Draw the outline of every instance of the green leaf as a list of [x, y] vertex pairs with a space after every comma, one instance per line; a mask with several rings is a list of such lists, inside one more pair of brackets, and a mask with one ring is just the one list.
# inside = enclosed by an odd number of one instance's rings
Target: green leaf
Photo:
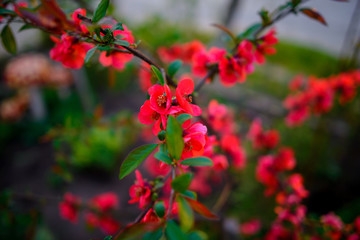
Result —
[[88, 63], [91, 58], [94, 54], [97, 48], [97, 46], [93, 47], [95, 48], [92, 48], [89, 50], [88, 51], [86, 54], [84, 62], [85, 60], [85, 63]]
[[168, 151], [170, 155], [173, 159], [179, 160], [181, 157], [184, 146], [184, 141], [182, 136], [183, 132], [183, 130], [181, 126], [177, 121], [174, 116], [170, 115], [167, 122], [166, 133], [166, 143]]
[[128, 41], [122, 40], [116, 40], [114, 43], [114, 44], [122, 46], [128, 46], [126, 47], [130, 46], [130, 43]]
[[181, 125], [187, 120], [191, 119], [193, 117], [189, 114], [183, 113], [185, 114], [180, 114], [180, 115], [176, 117], [176, 119]]
[[112, 240], [112, 236], [110, 235], [111, 236], [107, 236], [103, 239], [106, 240]]
[[213, 163], [211, 159], [206, 157], [196, 157], [192, 158], [189, 158], [182, 161], [181, 162], [182, 165], [193, 166], [213, 166]]
[[186, 240], [187, 238], [186, 236], [177, 224], [172, 220], [168, 221], [166, 226], [165, 231], [167, 238], [167, 239], [172, 240]]
[[192, 199], [196, 200], [197, 199], [197, 195], [196, 192], [187, 190], [185, 191], [181, 194]]
[[124, 30], [123, 25], [122, 23], [116, 23], [112, 28], [111, 30], [114, 31], [118, 30], [122, 30], [123, 31]]
[[186, 173], [181, 175], [180, 175], [175, 178], [171, 183], [171, 187], [176, 191], [181, 193], [186, 191], [188, 188], [190, 184], [193, 177], [193, 174], [191, 173]]
[[4, 8], [0, 8], [0, 15], [12, 15], [16, 16], [18, 14], [15, 12]]
[[262, 20], [262, 24], [265, 26], [269, 24], [270, 23], [270, 19], [268, 10], [264, 9], [262, 9], [259, 13], [260, 16]]
[[98, 46], [97, 49], [101, 51], [108, 51], [112, 49], [110, 46]]
[[160, 85], [164, 85], [164, 79], [161, 72], [158, 68], [153, 65], [151, 65], [151, 69], [158, 81], [159, 81]]
[[157, 159], [167, 164], [171, 165], [173, 163], [172, 159], [164, 152], [160, 151], [156, 153], [155, 152], [154, 157]]
[[20, 32], [24, 30], [31, 29], [35, 29], [35, 27], [29, 24], [25, 24], [17, 31]]
[[182, 230], [186, 232], [190, 230], [192, 227], [194, 223], [194, 214], [190, 206], [186, 200], [183, 197], [179, 196], [177, 198], [178, 208], [178, 212], [181, 228]]
[[109, 6], [109, 0], [101, 0], [94, 12], [92, 22], [95, 23], [96, 23], [103, 18], [106, 14], [106, 12]]
[[120, 172], [119, 177], [120, 181], [122, 179], [129, 174], [134, 170], [141, 164], [143, 160], [145, 160], [158, 145], [159, 144], [147, 144], [149, 145], [144, 145], [137, 148], [131, 151], [126, 158], [122, 164], [120, 168]]
[[1, 35], [2, 43], [4, 47], [9, 53], [14, 54], [16, 53], [17, 49], [16, 42], [12, 31], [8, 24], [3, 29], [1, 33]]
[[254, 24], [247, 29], [242, 33], [237, 36], [238, 39], [250, 39], [254, 38], [254, 34], [260, 29], [262, 28], [262, 24], [261, 23], [257, 23], [255, 24]]
[[154, 209], [157, 215], [161, 218], [165, 216], [165, 213], [166, 209], [163, 201], [159, 201], [154, 205]]
[[168, 68], [168, 73], [170, 77], [173, 77], [176, 73], [181, 67], [182, 65], [182, 61], [180, 60], [176, 60], [171, 63], [170, 64]]

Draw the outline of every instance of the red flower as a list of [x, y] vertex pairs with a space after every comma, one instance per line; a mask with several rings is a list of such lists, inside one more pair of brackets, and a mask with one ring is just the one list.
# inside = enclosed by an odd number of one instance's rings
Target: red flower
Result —
[[270, 196], [268, 195], [272, 195], [275, 192], [277, 188], [279, 183], [277, 178], [276, 173], [273, 169], [273, 164], [274, 160], [273, 156], [269, 155], [267, 155], [259, 158], [258, 164], [256, 168], [256, 179], [260, 182], [264, 184], [267, 188], [265, 191], [265, 195]]
[[142, 220], [141, 221], [141, 222], [146, 223], [155, 223], [160, 221], [161, 220], [157, 215], [153, 209], [151, 208], [146, 214]]
[[250, 127], [249, 132], [247, 136], [252, 142], [254, 148], [266, 148], [271, 149], [275, 147], [279, 142], [279, 135], [278, 131], [274, 130], [269, 130], [265, 132], [262, 129], [261, 120], [259, 119], [255, 119], [252, 123]]
[[207, 73], [209, 66], [216, 63], [221, 60], [226, 53], [225, 49], [221, 49], [214, 47], [209, 50], [209, 52], [202, 51], [195, 53], [192, 59], [193, 64], [192, 67], [192, 71], [194, 75], [200, 77], [204, 77]]
[[260, 37], [260, 41], [264, 41], [262, 43], [256, 46], [255, 57], [257, 63], [262, 64], [265, 62], [265, 58], [264, 55], [272, 55], [276, 53], [276, 49], [272, 46], [274, 45], [278, 42], [277, 38], [275, 36], [276, 32], [275, 29], [271, 29], [268, 33], [261, 38]]
[[66, 34], [62, 34], [61, 39], [54, 38], [56, 37], [50, 37], [56, 43], [54, 48], [50, 49], [50, 56], [53, 60], [61, 62], [64, 66], [69, 68], [78, 69], [82, 67], [84, 63], [85, 56], [88, 50], [94, 46], [88, 43], [83, 42], [79, 42], [75, 37], [70, 36]]
[[214, 166], [213, 164], [213, 169], [217, 171], [221, 171], [226, 170], [229, 166], [229, 164], [227, 158], [223, 155], [219, 155], [221, 154], [217, 155], [216, 155], [212, 158], [213, 162]]
[[184, 159], [192, 157], [195, 157], [202, 156], [204, 152], [204, 148], [206, 143], [206, 137], [207, 130], [206, 126], [198, 122], [193, 124], [186, 129], [185, 129], [183, 133], [183, 137], [185, 145], [181, 158]]
[[223, 136], [221, 140], [221, 148], [232, 157], [232, 164], [235, 168], [239, 169], [243, 169], [245, 167], [246, 161], [246, 155], [244, 150], [240, 145], [240, 139], [236, 136], [232, 134], [228, 134], [228, 135]]
[[108, 193], [104, 193], [96, 196], [89, 201], [89, 204], [94, 207], [98, 209], [102, 212], [105, 212], [110, 210], [117, 209], [119, 204], [118, 202], [119, 202], [117, 195], [114, 193], [110, 192]]
[[309, 116], [310, 112], [310, 108], [309, 103], [310, 99], [307, 93], [301, 93], [291, 96], [289, 96], [285, 99], [284, 104], [285, 108], [289, 109], [290, 111], [287, 116], [286, 119], [286, 123], [288, 126], [292, 126], [299, 125], [306, 120]]
[[237, 81], [242, 82], [244, 82], [246, 78], [246, 74], [244, 70], [238, 64], [235, 58], [234, 57], [228, 58], [225, 57], [219, 61], [219, 70], [220, 80], [222, 84], [226, 87], [234, 86]]
[[120, 228], [120, 223], [116, 220], [110, 216], [101, 216], [99, 220], [99, 225], [102, 231], [106, 234], [112, 235], [116, 233]]
[[77, 223], [78, 219], [79, 207], [81, 203], [81, 199], [80, 198], [75, 196], [70, 193], [66, 193], [64, 196], [64, 200], [63, 201], [59, 203], [60, 216], [64, 219], [66, 219], [73, 223]]
[[88, 34], [88, 32], [87, 28], [85, 24], [82, 24], [82, 19], [81, 21], [78, 17], [78, 14], [81, 14], [82, 16], [86, 16], [86, 10], [84, 9], [78, 8], [80, 9], [76, 9], [72, 15], [72, 17], [75, 22], [75, 23], [82, 32], [86, 34], [87, 32]]
[[150, 203], [151, 199], [151, 192], [150, 185], [146, 182], [144, 182], [144, 181], [141, 174], [138, 170], [135, 171], [136, 177], [136, 179], [135, 184], [130, 187], [129, 192], [131, 199], [127, 202], [131, 204], [139, 202], [139, 208], [143, 208]]
[[242, 223], [240, 226], [240, 230], [242, 234], [250, 236], [255, 234], [259, 231], [261, 227], [261, 223], [259, 219], [253, 219], [253, 220], [246, 222]]
[[279, 149], [278, 154], [275, 156], [274, 161], [274, 169], [276, 169], [278, 171], [291, 170], [295, 167], [296, 163], [296, 161], [294, 157], [294, 152], [291, 148], [287, 147], [283, 147]]
[[333, 102], [333, 89], [332, 89], [329, 81], [323, 80], [319, 80], [314, 78], [310, 78], [312, 79], [309, 79], [309, 88], [308, 92], [311, 99], [313, 103], [313, 109], [315, 113], [322, 113], [327, 112], [331, 109]]
[[194, 116], [200, 116], [202, 112], [201, 108], [196, 105], [190, 103], [193, 101], [191, 96], [188, 96], [193, 93], [194, 89], [194, 84], [192, 80], [190, 79], [184, 79], [179, 82], [179, 83], [176, 89], [176, 98], [180, 106], [188, 113]]
[[287, 182], [292, 188], [295, 193], [301, 198], [303, 198], [307, 197], [309, 193], [308, 192], [304, 187], [303, 183], [303, 179], [302, 175], [296, 173], [289, 176]]
[[193, 56], [197, 53], [205, 50], [204, 46], [200, 41], [196, 40], [191, 42], [190, 42], [180, 45], [182, 44], [175, 44], [172, 46], [168, 48], [164, 47], [160, 47], [157, 52], [161, 60], [168, 63], [177, 59], [181, 59], [184, 63], [191, 63]]
[[227, 107], [227, 106], [223, 104], [219, 104], [217, 100], [211, 100], [208, 107], [208, 112], [207, 110], [208, 115], [207, 117], [209, 123], [213, 129], [221, 134], [225, 134], [224, 135], [232, 133], [234, 131], [235, 127], [234, 119], [233, 114]]

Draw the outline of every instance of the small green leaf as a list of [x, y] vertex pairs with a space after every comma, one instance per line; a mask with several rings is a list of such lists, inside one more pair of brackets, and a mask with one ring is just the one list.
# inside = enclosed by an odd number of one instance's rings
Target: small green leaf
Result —
[[166, 133], [166, 142], [167, 148], [169, 153], [174, 159], [179, 160], [181, 157], [184, 146], [184, 141], [182, 136], [183, 134], [183, 130], [181, 126], [177, 121], [174, 116], [170, 115], [167, 122]]
[[97, 49], [101, 51], [108, 51], [112, 49], [110, 46], [98, 46]]
[[164, 202], [163, 201], [159, 201], [154, 205], [154, 209], [156, 213], [160, 218], [164, 217], [166, 209], [164, 205]]
[[151, 65], [151, 69], [158, 81], [159, 81], [160, 85], [164, 85], [164, 79], [162, 75], [162, 74], [158, 68], [153, 65]]
[[88, 63], [91, 58], [94, 54], [97, 48], [97, 46], [93, 47], [95, 48], [92, 48], [89, 50], [88, 51], [86, 54], [84, 62], [85, 60], [85, 63]]
[[126, 47], [130, 46], [130, 43], [128, 41], [122, 40], [116, 40], [114, 43], [114, 44], [122, 46], [128, 46]]
[[257, 23], [255, 24], [254, 24], [247, 29], [242, 33], [237, 36], [238, 39], [250, 39], [254, 38], [254, 34], [260, 29], [262, 28], [262, 24], [261, 23]]
[[131, 151], [126, 158], [122, 164], [120, 168], [120, 172], [119, 177], [120, 181], [122, 179], [129, 174], [139, 166], [151, 153], [158, 145], [159, 144], [147, 144], [149, 145], [144, 145], [137, 148]]
[[0, 8], [0, 15], [15, 15], [13, 16], [17, 15], [16, 12], [3, 8]]
[[270, 23], [270, 19], [268, 10], [264, 9], [262, 9], [259, 13], [260, 16], [262, 20], [262, 24], [265, 26], [269, 24]]
[[103, 239], [106, 240], [112, 240], [112, 236], [107, 236]]
[[124, 30], [123, 25], [122, 23], [116, 23], [112, 28], [111, 30], [114, 31], [119, 30], [123, 31]]
[[182, 61], [180, 60], [176, 60], [171, 63], [170, 64], [168, 68], [168, 73], [170, 77], [173, 77], [176, 73], [181, 67], [182, 65]]
[[181, 175], [180, 175], [175, 178], [171, 183], [171, 187], [176, 191], [181, 193], [187, 190], [190, 184], [193, 177], [192, 173], [186, 173]]
[[167, 164], [171, 165], [173, 163], [172, 160], [166, 153], [160, 151], [156, 153], [155, 152], [154, 157], [157, 159]]
[[29, 24], [25, 24], [17, 31], [20, 32], [24, 30], [30, 29], [34, 29], [36, 28], [32, 25]]
[[95, 23], [96, 23], [103, 18], [106, 14], [106, 12], [109, 6], [109, 0], [101, 0], [94, 12], [92, 22]]
[[166, 226], [165, 231], [167, 238], [167, 239], [172, 240], [186, 240], [187, 238], [183, 231], [180, 228], [173, 220], [169, 220], [171, 221], [168, 221]]
[[181, 194], [192, 199], [196, 200], [197, 199], [197, 195], [196, 192], [187, 190], [185, 191]]
[[178, 212], [181, 228], [182, 230], [186, 232], [190, 230], [192, 227], [194, 223], [194, 214], [190, 206], [186, 200], [183, 197], [179, 196], [177, 198], [178, 208]]
[[184, 160], [180, 162], [182, 165], [193, 166], [213, 166], [213, 163], [211, 159], [206, 157], [196, 157], [192, 158], [189, 158]]
[[180, 114], [180, 115], [176, 117], [176, 119], [181, 125], [187, 120], [191, 119], [193, 117], [189, 114], [183, 113], [185, 114]]
[[2, 43], [4, 47], [9, 53], [14, 54], [16, 53], [17, 49], [16, 42], [12, 31], [8, 24], [3, 29], [1, 33], [1, 35]]

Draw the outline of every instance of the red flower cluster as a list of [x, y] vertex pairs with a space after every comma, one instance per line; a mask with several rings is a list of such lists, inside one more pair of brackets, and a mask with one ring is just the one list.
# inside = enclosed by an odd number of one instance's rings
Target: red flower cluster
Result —
[[292, 126], [299, 125], [307, 119], [312, 113], [317, 114], [325, 113], [331, 110], [334, 102], [334, 96], [338, 95], [340, 104], [344, 104], [351, 101], [356, 94], [357, 87], [360, 85], [360, 70], [344, 73], [324, 79], [319, 79], [314, 77], [310, 77], [306, 80], [297, 75], [289, 86], [292, 93], [285, 99], [284, 104], [285, 108], [289, 110], [286, 120], [287, 125]]
[[[187, 113], [194, 116], [199, 116], [201, 113], [201, 109], [196, 105], [192, 104], [192, 98], [190, 94], [192, 93], [194, 88], [194, 82], [190, 79], [185, 79], [180, 81], [176, 90], [176, 98], [173, 100], [169, 86], [165, 84], [164, 86], [158, 85], [154, 85], [149, 88], [148, 92], [150, 96], [149, 100], [145, 101], [144, 105], [140, 108], [139, 119], [141, 123], [148, 125], [155, 123], [153, 126], [153, 132], [156, 136], [161, 130], [165, 130], [166, 128], [167, 119], [169, 115], [178, 115], [182, 113]], [[189, 142], [191, 137], [189, 135], [185, 142]], [[196, 130], [195, 127], [191, 129]]]
[[247, 138], [252, 141], [253, 147], [255, 149], [260, 149], [262, 148], [271, 149], [277, 146], [279, 142], [280, 137], [278, 132], [277, 130], [273, 130], [263, 131], [261, 121], [260, 119], [255, 119], [252, 123], [250, 127], [249, 131], [247, 135]]
[[135, 184], [130, 187], [129, 192], [131, 198], [129, 201], [130, 205], [131, 204], [139, 202], [139, 208], [145, 208], [151, 201], [151, 187], [149, 183], [143, 180], [141, 173], [137, 170], [135, 172], [136, 176], [136, 180]]
[[265, 192], [267, 196], [271, 195], [281, 187], [279, 176], [280, 173], [291, 170], [295, 167], [296, 162], [294, 156], [293, 150], [287, 147], [283, 147], [278, 150], [278, 154], [274, 156], [272, 155], [268, 155], [260, 157], [256, 170], [256, 177], [258, 181], [264, 184], [267, 188]]
[[176, 44], [168, 48], [164, 47], [160, 47], [157, 51], [158, 54], [160, 58], [163, 62], [169, 63], [175, 60], [179, 59], [186, 63], [190, 64], [192, 61], [193, 56], [200, 51], [204, 51], [205, 47], [200, 41], [196, 40], [193, 41], [188, 43], [182, 44]]
[[197, 41], [190, 42], [185, 44], [176, 44], [168, 48], [162, 47], [158, 49], [158, 53], [162, 61], [168, 63], [177, 59], [181, 60], [185, 63], [190, 64], [194, 75], [200, 77], [204, 77], [209, 69], [217, 64], [220, 75], [220, 80], [223, 85], [229, 87], [234, 85], [238, 82], [243, 83], [246, 79], [246, 75], [252, 73], [254, 69], [254, 62], [261, 64], [265, 62], [264, 54], [268, 55], [275, 54], [276, 50], [272, 46], [278, 42], [275, 36], [275, 30], [271, 30], [257, 41], [254, 48], [252, 43], [246, 39], [240, 42], [232, 55], [228, 54], [226, 50], [214, 47], [211, 48], [207, 51], [203, 44]]
[[111, 212], [118, 209], [118, 197], [113, 193], [109, 192], [96, 196], [88, 201], [86, 205], [82, 206], [81, 199], [75, 196], [70, 193], [66, 193], [62, 202], [59, 203], [60, 216], [65, 219], [75, 224], [78, 220], [79, 211], [84, 208], [86, 208], [85, 216], [85, 220], [88, 226], [92, 228], [98, 227], [107, 234], [113, 234], [117, 232], [120, 227], [120, 223], [116, 220], [112, 216]]

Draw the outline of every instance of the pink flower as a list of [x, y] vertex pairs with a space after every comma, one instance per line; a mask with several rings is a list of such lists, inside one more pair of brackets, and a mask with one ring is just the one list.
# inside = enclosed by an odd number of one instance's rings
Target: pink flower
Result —
[[262, 148], [266, 148], [271, 149], [275, 147], [278, 144], [279, 140], [279, 135], [278, 131], [274, 130], [263, 131], [260, 119], [255, 119], [252, 123], [248, 132], [247, 137], [252, 141], [253, 145], [253, 147], [257, 149]]
[[260, 37], [260, 41], [264, 41], [263, 42], [257, 45], [256, 48], [255, 55], [255, 59], [257, 63], [262, 64], [265, 62], [265, 58], [264, 55], [272, 55], [276, 53], [276, 49], [272, 46], [274, 45], [278, 42], [277, 38], [275, 36], [276, 32], [275, 29], [271, 29], [270, 31], [261, 38]]
[[161, 220], [157, 215], [153, 209], [151, 208], [146, 214], [142, 220], [140, 221], [143, 223], [155, 223], [160, 221]]
[[129, 192], [131, 199], [127, 202], [131, 204], [139, 202], [139, 208], [143, 208], [150, 203], [151, 199], [151, 192], [150, 185], [146, 182], [144, 182], [144, 181], [141, 174], [137, 169], [135, 172], [136, 176], [136, 179], [135, 184], [130, 187]]
[[276, 190], [279, 184], [275, 171], [273, 171], [273, 167], [274, 157], [270, 155], [266, 155], [259, 158], [258, 164], [256, 168], [256, 179], [260, 182], [264, 184], [267, 188], [265, 191], [265, 195], [269, 196], [273, 194]]

